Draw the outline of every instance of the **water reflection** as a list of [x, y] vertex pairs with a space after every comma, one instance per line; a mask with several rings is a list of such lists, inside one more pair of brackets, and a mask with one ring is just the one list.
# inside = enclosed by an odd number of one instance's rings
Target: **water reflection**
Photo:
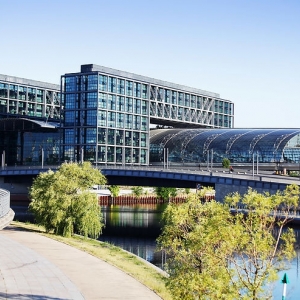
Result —
[[[102, 210], [106, 226], [103, 233], [99, 239], [111, 243], [139, 256], [140, 257], [161, 268], [162, 268], [165, 261], [163, 253], [156, 251], [156, 238], [160, 235], [162, 224], [161, 219], [162, 213], [166, 207], [166, 204], [149, 205], [143, 204], [133, 206], [103, 206]], [[282, 287], [281, 280], [285, 272], [287, 273], [291, 283], [287, 285], [287, 299], [292, 300], [298, 300], [300, 297], [299, 266], [300, 268], [300, 227], [294, 227], [297, 240], [296, 250], [297, 256], [289, 265], [287, 270], [279, 273], [279, 280], [275, 284], [273, 299], [281, 299], [282, 291]]]
[[166, 204], [141, 204], [133, 206], [122, 206], [118, 205], [110, 206], [106, 206], [102, 207], [102, 211], [105, 223], [105, 227], [103, 235], [116, 236], [123, 236], [148, 238], [151, 237], [154, 241], [160, 233], [162, 225], [161, 221], [161, 217], [162, 213], [166, 206]]

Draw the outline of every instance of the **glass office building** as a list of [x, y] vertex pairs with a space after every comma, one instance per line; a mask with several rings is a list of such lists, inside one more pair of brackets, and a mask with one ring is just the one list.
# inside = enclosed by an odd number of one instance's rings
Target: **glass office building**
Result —
[[1, 166], [28, 165], [55, 164], [59, 163], [59, 153], [60, 135], [59, 131], [60, 121], [60, 86], [53, 84], [38, 81], [0, 74], [0, 144]]
[[61, 77], [63, 142], [62, 147], [63, 159], [73, 161], [88, 160], [95, 164], [128, 164], [145, 165], [149, 164], [150, 134], [150, 124], [182, 128], [233, 128], [234, 107], [232, 102], [220, 98], [219, 94], [188, 87], [101, 66], [91, 65], [81, 65], [81, 72], [66, 74]]
[[0, 74], [0, 118], [18, 117], [22, 116], [32, 118], [30, 119], [39, 118], [44, 118], [44, 120], [59, 121], [60, 117], [60, 86], [58, 85], [22, 78]]
[[221, 163], [224, 158], [228, 158], [233, 163], [247, 164], [257, 160], [261, 163], [300, 163], [300, 129], [161, 129], [161, 130], [151, 130], [150, 147], [150, 162], [154, 164], [166, 161], [166, 152], [168, 156], [167, 160], [171, 163], [178, 163], [180, 164], [191, 163], [195, 165], [208, 162]]

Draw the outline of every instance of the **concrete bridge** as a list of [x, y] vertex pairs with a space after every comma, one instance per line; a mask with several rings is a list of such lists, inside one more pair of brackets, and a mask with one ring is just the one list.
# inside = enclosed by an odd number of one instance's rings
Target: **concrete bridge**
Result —
[[[269, 192], [272, 194], [285, 189], [287, 185], [294, 183], [300, 185], [300, 178], [274, 175], [270, 172], [262, 171], [258, 174], [253, 174], [246, 170], [244, 171], [240, 169], [239, 172], [229, 172], [222, 169], [205, 170], [173, 169], [162, 168], [142, 166], [138, 167], [118, 166], [103, 166], [98, 167], [107, 178], [110, 185], [149, 186], [174, 187], [183, 188], [196, 188], [197, 185], [204, 186], [210, 186], [214, 188], [216, 192], [216, 200], [223, 201], [224, 197], [230, 193], [237, 192], [244, 194], [250, 187], [260, 192]], [[28, 189], [31, 185], [33, 180], [39, 173], [48, 171], [49, 169], [56, 170], [59, 166], [35, 167], [8, 167], [0, 169], [0, 187], [10, 191], [12, 195], [17, 194], [27, 194]]]

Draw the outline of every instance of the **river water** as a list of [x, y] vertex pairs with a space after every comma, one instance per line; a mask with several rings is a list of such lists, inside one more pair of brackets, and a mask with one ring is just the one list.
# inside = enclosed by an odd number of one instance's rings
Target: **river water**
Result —
[[[160, 235], [162, 224], [161, 219], [162, 213], [167, 205], [153, 204], [144, 204], [133, 206], [103, 206], [102, 211], [105, 223], [105, 228], [99, 240], [111, 243], [128, 251], [148, 261], [158, 267], [163, 269], [165, 258], [164, 254], [156, 249], [156, 238]], [[283, 286], [281, 282], [284, 272], [288, 275], [290, 282], [287, 286], [287, 300], [300, 300], [300, 250], [298, 246], [296, 251], [297, 255], [287, 270], [279, 273], [279, 280], [275, 284], [273, 295], [273, 300], [282, 299], [282, 290]], [[294, 228], [297, 238], [297, 244], [300, 245], [300, 228]]]

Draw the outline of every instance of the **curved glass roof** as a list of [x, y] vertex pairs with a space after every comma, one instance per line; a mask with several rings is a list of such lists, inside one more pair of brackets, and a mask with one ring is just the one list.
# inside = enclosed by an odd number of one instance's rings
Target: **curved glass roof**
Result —
[[158, 129], [150, 131], [150, 162], [159, 162], [163, 161], [163, 148], [168, 149], [168, 159], [170, 162], [187, 163], [193, 163], [206, 162], [213, 157], [213, 162], [222, 162], [223, 158], [228, 158], [231, 162], [242, 163], [249, 163], [253, 161], [253, 156], [258, 157], [260, 162], [300, 162], [300, 129]]
[[0, 119], [0, 131], [15, 131], [17, 130], [30, 132], [31, 131], [45, 131], [49, 130], [52, 131], [58, 129], [60, 124], [57, 122], [49, 122], [24, 118], [2, 118], [4, 119]]

